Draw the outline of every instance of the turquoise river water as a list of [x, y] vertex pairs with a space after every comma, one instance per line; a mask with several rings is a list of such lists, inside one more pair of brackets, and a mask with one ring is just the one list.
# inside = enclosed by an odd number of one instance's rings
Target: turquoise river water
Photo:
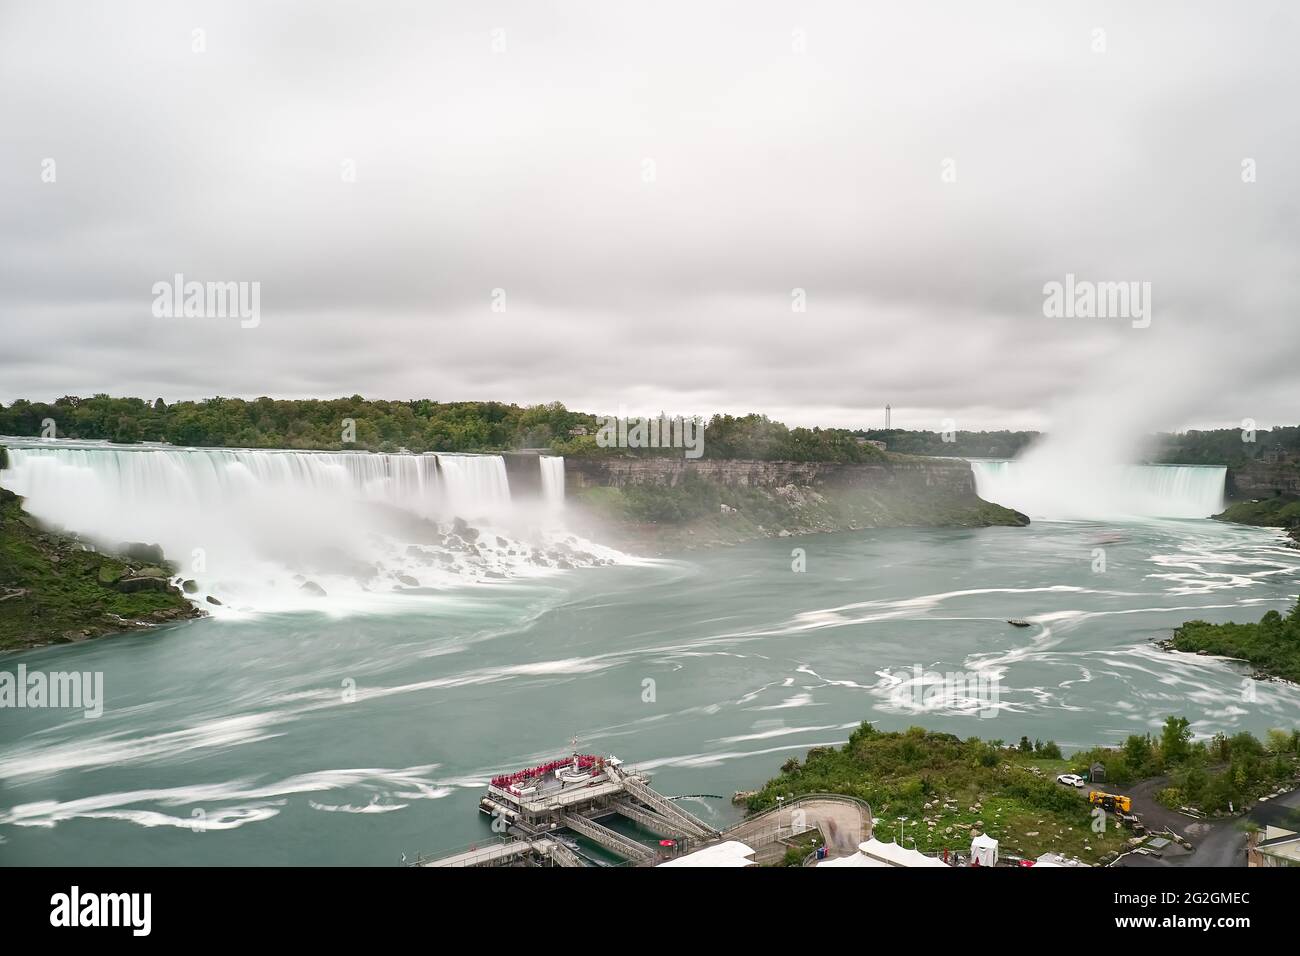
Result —
[[[1296, 600], [1300, 555], [1274, 532], [1198, 520], [1148, 520], [1124, 523], [1039, 521], [1026, 528], [868, 531], [773, 540], [650, 563], [579, 568], [535, 579], [480, 582], [412, 599], [410, 611], [332, 616], [299, 610], [199, 620], [169, 629], [0, 656], [0, 669], [103, 672], [105, 703], [98, 719], [67, 710], [8, 710], [0, 714], [0, 862], [11, 864], [397, 864], [403, 856], [463, 847], [492, 835], [476, 804], [490, 774], [565, 754], [573, 736], [584, 751], [614, 754], [652, 774], [656, 788], [672, 795], [721, 795], [759, 786], [791, 755], [842, 741], [863, 718], [889, 730], [919, 724], [967, 736], [1054, 739], [1068, 750], [1156, 728], [1167, 714], [1186, 714], [1198, 733], [1292, 727], [1300, 720], [1300, 688], [1274, 681], [1252, 686], [1240, 664], [1161, 651], [1152, 643], [1185, 619], [1251, 620]], [[996, 699], [913, 693], [916, 669], [996, 676]], [[684, 805], [717, 823], [738, 817], [729, 800], [703, 796]], [[806, 552], [806, 571], [791, 570], [795, 547]], [[1029, 619], [1030, 628], [1009, 627], [1007, 618]]]

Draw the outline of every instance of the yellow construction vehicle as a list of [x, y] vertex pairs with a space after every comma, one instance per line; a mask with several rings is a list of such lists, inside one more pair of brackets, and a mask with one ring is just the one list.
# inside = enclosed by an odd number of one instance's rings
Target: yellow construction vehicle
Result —
[[1098, 805], [1109, 812], [1131, 813], [1131, 800], [1129, 796], [1111, 794], [1100, 791], [1090, 791], [1088, 795], [1089, 804]]

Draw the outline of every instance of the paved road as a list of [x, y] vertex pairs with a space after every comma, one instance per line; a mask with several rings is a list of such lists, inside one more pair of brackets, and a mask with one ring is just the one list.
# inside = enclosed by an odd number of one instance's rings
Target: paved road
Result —
[[767, 863], [784, 855], [785, 845], [774, 842], [780, 837], [789, 837], [794, 832], [815, 828], [820, 830], [827, 847], [832, 849], [833, 855], [846, 855], [856, 852], [858, 845], [872, 834], [871, 815], [864, 807], [847, 799], [830, 797], [812, 797], [796, 801], [794, 805], [772, 810], [744, 821], [728, 829], [723, 835], [725, 839], [742, 841], [756, 850], [755, 859], [761, 863]]
[[[1154, 793], [1167, 785], [1167, 778], [1155, 778], [1144, 782], [1130, 791], [1134, 811], [1140, 814], [1147, 827], [1154, 832], [1167, 826], [1193, 843], [1193, 849], [1189, 852], [1174, 844], [1164, 850], [1160, 858], [1135, 854], [1124, 857], [1117, 865], [1143, 867], [1246, 867], [1246, 833], [1242, 828], [1243, 816], [1226, 819], [1197, 821], [1165, 808], [1154, 801]], [[1269, 802], [1289, 807], [1300, 807], [1300, 790], [1295, 790]]]

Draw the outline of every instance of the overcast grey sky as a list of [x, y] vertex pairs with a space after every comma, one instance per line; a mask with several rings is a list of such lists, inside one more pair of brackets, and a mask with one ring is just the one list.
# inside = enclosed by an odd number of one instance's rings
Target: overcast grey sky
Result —
[[[1300, 7], [1293, 3], [541, 3], [0, 2], [0, 401], [100, 392], [180, 399], [214, 394], [556, 401], [589, 411], [762, 411], [795, 424], [878, 425], [886, 401], [904, 428], [1057, 426], [1096, 390], [1154, 427], [1299, 421]], [[1151, 282], [1151, 328], [1116, 319], [1046, 319], [1042, 286], [1069, 273], [1086, 280]], [[181, 272], [188, 280], [261, 282], [260, 326], [219, 318], [154, 318], [152, 286]], [[794, 288], [806, 290], [806, 312], [792, 311]], [[505, 289], [505, 312], [492, 311], [493, 289]]]

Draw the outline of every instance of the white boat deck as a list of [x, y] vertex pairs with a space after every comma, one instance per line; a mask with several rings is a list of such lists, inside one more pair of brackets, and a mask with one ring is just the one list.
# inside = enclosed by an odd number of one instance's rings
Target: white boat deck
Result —
[[495, 801], [519, 805], [524, 812], [536, 814], [557, 810], [594, 800], [616, 795], [625, 791], [624, 780], [613, 781], [603, 777], [592, 777], [594, 783], [546, 790], [525, 796], [518, 796], [498, 787], [488, 787], [488, 796]]

